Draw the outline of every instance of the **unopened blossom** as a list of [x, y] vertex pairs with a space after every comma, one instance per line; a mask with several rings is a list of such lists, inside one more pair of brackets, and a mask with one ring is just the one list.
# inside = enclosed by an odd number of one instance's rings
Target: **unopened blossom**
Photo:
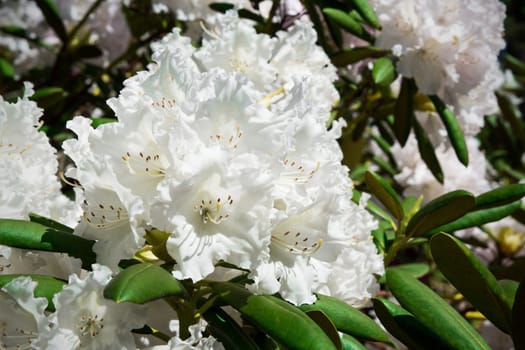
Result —
[[40, 332], [35, 345], [43, 349], [63, 348], [70, 349], [135, 349], [135, 342], [130, 330], [144, 326], [144, 312], [140, 305], [128, 303], [118, 303], [104, 298], [103, 293], [104, 287], [110, 282], [112, 273], [110, 269], [104, 266], [94, 264], [92, 272], [83, 278], [79, 278], [76, 274], [71, 275], [68, 283], [59, 293], [55, 294], [53, 301], [56, 311], [47, 317], [51, 325], [45, 330]]

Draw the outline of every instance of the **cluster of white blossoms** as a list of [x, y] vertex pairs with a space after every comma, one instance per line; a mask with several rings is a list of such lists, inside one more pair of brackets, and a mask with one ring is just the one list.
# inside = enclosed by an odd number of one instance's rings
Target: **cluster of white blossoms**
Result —
[[470, 0], [455, 0], [444, 3], [427, 0], [373, 0], [371, 2], [379, 17], [382, 27], [377, 36], [376, 45], [381, 48], [390, 49], [398, 56], [397, 70], [402, 76], [414, 79], [420, 91], [428, 95], [437, 95], [453, 109], [465, 133], [472, 135], [478, 132], [483, 123], [483, 115], [495, 112], [498, 108], [493, 92], [504, 80], [498, 64], [497, 55], [504, 47], [505, 43], [502, 36], [505, 7], [499, 0], [476, 1]]
[[214, 272], [217, 263], [224, 261], [250, 271], [253, 283], [248, 286], [256, 293], [279, 293], [293, 304], [312, 303], [316, 291], [339, 297], [356, 306], [365, 302], [377, 288], [375, 274], [383, 273], [383, 262], [372, 241], [370, 233], [377, 225], [362, 203], [356, 204], [351, 201], [352, 187], [347, 168], [341, 164], [342, 154], [337, 142], [343, 124], [335, 122], [329, 132], [326, 127], [330, 109], [338, 96], [332, 84], [336, 77], [334, 68], [322, 50], [315, 45], [316, 35], [309, 22], [298, 22], [286, 32], [279, 32], [276, 37], [256, 33], [253, 27], [231, 12], [219, 17], [216, 27], [210, 28], [201, 48], [195, 48], [176, 29], [153, 47], [153, 64], [126, 81], [119, 97], [108, 100], [119, 121], [92, 129], [89, 118], [77, 117], [67, 124], [79, 137], [64, 143], [64, 149], [77, 166], [67, 174], [79, 181], [84, 189], [83, 218], [76, 230], [77, 234], [97, 240], [94, 246], [99, 262], [116, 271], [119, 260], [132, 257], [136, 251], [145, 245], [145, 233], [163, 231], [167, 235], [166, 250], [175, 262], [173, 276], [199, 281]]

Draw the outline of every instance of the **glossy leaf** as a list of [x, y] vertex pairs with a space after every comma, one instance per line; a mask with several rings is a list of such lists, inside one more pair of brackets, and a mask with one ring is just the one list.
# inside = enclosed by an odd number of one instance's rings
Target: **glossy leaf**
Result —
[[46, 217], [33, 213], [29, 213], [29, 218], [31, 222], [39, 223], [40, 224], [53, 229], [59, 231], [67, 233], [73, 233], [74, 229], [67, 226], [61, 223]]
[[372, 76], [375, 84], [385, 87], [390, 85], [394, 81], [396, 77], [396, 73], [395, 68], [393, 63], [390, 58], [383, 57], [375, 61], [373, 67], [372, 72]]
[[415, 118], [413, 121], [414, 126], [414, 130], [417, 142], [419, 151], [422, 159], [425, 163], [435, 178], [438, 182], [443, 183], [444, 179], [444, 176], [439, 160], [436, 155], [434, 146], [431, 142], [425, 131]]
[[237, 323], [234, 319], [233, 319], [224, 311], [220, 308], [216, 307], [211, 307], [203, 316], [208, 323], [207, 330], [224, 345], [225, 349], [240, 350], [258, 350], [259, 348], [252, 338], [247, 335]]
[[512, 332], [511, 330], [512, 338], [514, 343], [515, 349], [525, 349], [525, 288], [525, 278], [523, 278], [518, 288], [515, 296], [515, 300], [512, 311]]
[[476, 197], [476, 210], [501, 206], [512, 203], [516, 201], [521, 199], [525, 194], [525, 184], [509, 184], [495, 189], [488, 192], [482, 194]]
[[403, 211], [400, 199], [395, 191], [388, 183], [373, 172], [367, 171], [365, 175], [365, 182], [370, 192], [387, 208], [389, 212], [393, 214], [396, 219], [402, 220], [404, 214]]
[[468, 156], [468, 151], [464, 136], [460, 126], [455, 116], [452, 112], [439, 97], [433, 95], [429, 97], [433, 103], [436, 110], [446, 128], [450, 141], [459, 161], [467, 167], [469, 161]]
[[[429, 272], [430, 268], [428, 264], [422, 263], [406, 263], [408, 264], [397, 265], [389, 267], [390, 269], [399, 270], [404, 272], [410, 275], [415, 278], [420, 278], [424, 276]], [[386, 279], [385, 275], [384, 275], [379, 279], [380, 283], [385, 283]]]
[[399, 95], [396, 101], [394, 112], [394, 117], [393, 130], [396, 137], [400, 144], [403, 146], [405, 145], [411, 130], [414, 119], [415, 121], [414, 112], [414, 98], [417, 91], [416, 85], [412, 79], [403, 78], [401, 82], [401, 87]]
[[82, 260], [82, 267], [85, 269], [91, 269], [91, 265], [96, 262], [96, 256], [92, 249], [94, 242], [72, 234], [58, 231], [38, 223], [11, 219], [0, 219], [0, 244], [18, 248], [40, 250], [66, 253], [71, 256], [78, 258]]
[[506, 279], [502, 280], [498, 280], [498, 284], [499, 284], [502, 290], [503, 294], [504, 302], [512, 309], [515, 299], [517, 291], [519, 287], [519, 283], [515, 281], [509, 279]]
[[67, 35], [66, 30], [61, 18], [60, 19], [60, 14], [56, 5], [52, 0], [35, 0], [37, 4], [45, 18], [47, 22], [61, 40], [63, 42], [67, 42]]
[[345, 350], [366, 350], [367, 348], [361, 343], [356, 339], [348, 334], [342, 333], [341, 339], [342, 349]]
[[161, 267], [150, 263], [141, 263], [130, 266], [122, 271], [109, 282], [104, 291], [104, 297], [111, 299], [118, 303], [125, 302], [130, 302], [139, 304], [143, 304], [150, 301], [170, 296], [182, 296], [187, 293], [181, 283], [168, 272]]
[[347, 13], [338, 9], [332, 8], [324, 8], [323, 12], [328, 18], [332, 20], [343, 29], [356, 36], [364, 40], [369, 42], [373, 42], [374, 40], [373, 36], [368, 33], [360, 23]]
[[387, 281], [387, 285], [401, 305], [404, 308], [427, 327], [433, 331], [438, 337], [448, 344], [448, 348], [461, 350], [466, 349], [479, 349], [490, 350], [490, 348], [483, 339], [469, 323], [451, 306], [438, 295], [425, 285], [409, 275], [401, 271], [387, 269], [386, 275]]
[[30, 98], [36, 102], [40, 107], [46, 109], [51, 107], [63, 100], [67, 97], [68, 93], [59, 87], [44, 87], [34, 91], [36, 92]]
[[357, 47], [345, 50], [338, 52], [331, 57], [331, 60], [333, 64], [339, 67], [343, 67], [355, 63], [364, 59], [371, 58], [379, 58], [387, 55], [391, 52], [387, 50], [382, 50], [377, 48], [373, 46], [364, 46], [362, 47]]
[[506, 333], [510, 332], [511, 313], [512, 305], [509, 305], [503, 290], [496, 279], [482, 262], [461, 242], [448, 234], [441, 233], [436, 235], [431, 239], [430, 246], [433, 257], [440, 270], [449, 281], [469, 300], [471, 304], [487, 317], [492, 323]]
[[215, 293], [219, 294], [221, 299], [225, 302], [241, 312], [247, 319], [255, 324], [278, 342], [289, 348], [298, 350], [303, 349], [335, 350], [336, 348], [330, 339], [318, 325], [303, 312], [290, 304], [276, 297], [267, 295], [253, 295], [245, 289], [235, 284], [217, 282], [212, 284], [212, 288]]
[[521, 201], [516, 201], [516, 202], [498, 207], [473, 211], [466, 214], [460, 218], [449, 223], [438, 227], [428, 232], [426, 235], [431, 236], [439, 232], [444, 232], [451, 233], [455, 231], [483, 225], [490, 222], [495, 222], [510, 215], [521, 206]]
[[319, 310], [311, 310], [305, 312], [325, 333], [331, 340], [332, 342], [338, 350], [342, 350], [342, 346], [340, 337], [338, 332], [334, 324], [327, 316], [323, 311]]
[[312, 304], [305, 304], [300, 306], [301, 310], [306, 311], [319, 310], [324, 312], [334, 324], [336, 328], [340, 331], [361, 339], [383, 342], [390, 342], [387, 334], [370, 318], [363, 313], [344, 302], [332, 297], [318, 294], [318, 300]]
[[374, 28], [379, 29], [380, 25], [378, 18], [375, 12], [372, 7], [367, 0], [347, 0], [357, 11], [366, 22]]
[[47, 310], [53, 312], [55, 309], [55, 307], [52, 300], [55, 294], [61, 291], [66, 282], [62, 280], [55, 278], [51, 276], [42, 275], [26, 274], [8, 274], [4, 275], [0, 275], [0, 288], [4, 287], [7, 284], [13, 280], [20, 277], [30, 277], [33, 281], [38, 282], [34, 292], [35, 297], [43, 297], [47, 299], [48, 303]]
[[475, 196], [468, 192], [461, 190], [457, 190], [445, 194], [431, 201], [421, 208], [412, 218], [408, 224], [406, 230], [406, 235], [416, 237], [426, 233], [438, 227], [451, 222], [459, 218], [474, 208], [475, 204]]
[[374, 309], [383, 326], [395, 337], [409, 348], [415, 350], [438, 349], [442, 349], [446, 348], [446, 344], [430, 329], [418, 320], [408, 311], [386, 299], [380, 298], [373, 298]]

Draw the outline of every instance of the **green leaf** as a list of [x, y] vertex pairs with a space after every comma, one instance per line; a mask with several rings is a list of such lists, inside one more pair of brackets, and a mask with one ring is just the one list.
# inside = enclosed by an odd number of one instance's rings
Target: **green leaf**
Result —
[[521, 206], [521, 201], [519, 201], [499, 207], [478, 210], [467, 213], [462, 217], [447, 224], [438, 227], [429, 231], [426, 235], [431, 236], [439, 232], [444, 232], [451, 233], [455, 231], [465, 229], [467, 228], [480, 226], [490, 222], [495, 222], [510, 215]]
[[[422, 263], [406, 263], [408, 264], [397, 265], [389, 267], [390, 269], [399, 270], [404, 272], [410, 275], [415, 278], [420, 278], [424, 276], [429, 272], [430, 268], [428, 264]], [[384, 275], [380, 278], [379, 282], [381, 283], [385, 283], [386, 281], [386, 276]]]
[[343, 67], [355, 63], [364, 59], [373, 58], [379, 58], [387, 55], [391, 52], [387, 50], [382, 50], [377, 48], [373, 46], [366, 46], [362, 47], [357, 47], [343, 50], [334, 54], [331, 58], [333, 64], [338, 67]]
[[426, 133], [417, 120], [418, 119], [413, 120], [415, 134], [418, 145], [418, 149], [420, 153], [421, 157], [431, 172], [438, 182], [443, 183], [444, 179], [444, 175], [439, 161], [436, 155], [434, 146], [431, 142]]
[[446, 128], [450, 141], [459, 161], [466, 166], [467, 166], [469, 162], [468, 155], [468, 151], [464, 136], [460, 126], [455, 116], [452, 112], [441, 100], [437, 95], [433, 95], [429, 97], [433, 103], [436, 110]]
[[421, 208], [412, 218], [408, 224], [406, 230], [407, 236], [419, 236], [428, 232], [435, 228], [451, 222], [459, 218], [475, 207], [475, 196], [468, 192], [461, 190], [457, 190], [445, 194], [431, 201]]
[[226, 349], [237, 350], [258, 350], [259, 348], [255, 342], [245, 333], [235, 320], [231, 318], [228, 314], [218, 307], [213, 307], [206, 311], [203, 316], [208, 323], [207, 330], [224, 345]]
[[395, 104], [393, 130], [395, 135], [401, 146], [405, 145], [411, 130], [413, 121], [415, 120], [414, 113], [414, 98], [417, 91], [417, 87], [412, 79], [403, 78], [401, 84], [400, 92]]
[[516, 201], [521, 199], [525, 194], [525, 184], [510, 184], [498, 188], [482, 194], [476, 197], [476, 210], [497, 207], [512, 203]]
[[35, 0], [47, 22], [64, 44], [67, 40], [67, 33], [64, 25], [61, 18], [57, 7], [55, 3], [51, 0]]
[[45, 87], [34, 91], [36, 92], [30, 98], [36, 102], [41, 108], [46, 109], [51, 107], [63, 100], [68, 96], [68, 93], [59, 87]]
[[523, 120], [517, 107], [508, 96], [498, 92], [495, 92], [496, 96], [498, 105], [502, 116], [510, 125], [512, 132], [512, 136], [518, 137], [517, 138], [522, 147], [525, 147], [525, 128], [523, 124]]
[[0, 77], [13, 78], [14, 78], [15, 74], [15, 71], [13, 66], [5, 59], [1, 57], [0, 58]]
[[323, 311], [319, 310], [311, 310], [305, 312], [325, 333], [331, 340], [334, 345], [338, 350], [342, 350], [342, 346], [340, 337], [338, 332], [334, 324], [327, 316]]
[[30, 277], [33, 281], [38, 282], [34, 292], [34, 297], [43, 297], [47, 299], [48, 303], [47, 310], [52, 312], [56, 310], [52, 300], [54, 295], [62, 290], [63, 286], [68, 283], [62, 280], [58, 279], [51, 276], [44, 275], [24, 274], [8, 274], [4, 275], [0, 275], [0, 288], [3, 288], [7, 284], [13, 280], [20, 277]]
[[525, 349], [525, 288], [525, 278], [523, 278], [517, 290], [513, 307], [512, 312], [512, 329], [511, 334], [514, 344], [515, 349]]
[[404, 215], [400, 199], [394, 189], [384, 180], [376, 174], [368, 170], [365, 175], [365, 182], [370, 192], [386, 207], [389, 212], [393, 214], [395, 218], [401, 221]]
[[507, 304], [505, 295], [501, 287], [496, 279], [482, 262], [461, 242], [448, 234], [441, 233], [436, 235], [431, 239], [430, 246], [433, 257], [440, 270], [443, 274], [470, 302], [475, 307], [495, 325], [504, 332], [510, 333], [511, 311], [511, 305]]
[[247, 319], [255, 324], [263, 330], [270, 336], [283, 345], [288, 348], [300, 350], [301, 349], [312, 349], [327, 350], [336, 348], [330, 339], [318, 325], [303, 312], [290, 304], [276, 297], [267, 295], [253, 295], [245, 289], [235, 284], [229, 283], [214, 282], [211, 286], [215, 293], [219, 294], [221, 299], [225, 302], [241, 312]]
[[117, 122], [117, 119], [113, 118], [100, 117], [98, 118], [91, 118], [93, 127], [96, 128], [101, 125], [110, 123]]
[[104, 291], [104, 297], [111, 299], [118, 303], [125, 302], [130, 302], [138, 304], [143, 304], [150, 301], [170, 296], [182, 296], [187, 293], [181, 283], [168, 272], [161, 267], [150, 263], [139, 263], [131, 266], [122, 271], [109, 282]]
[[39, 223], [40, 224], [53, 229], [59, 231], [72, 234], [74, 231], [74, 229], [67, 226], [61, 223], [46, 217], [33, 213], [29, 213], [29, 218], [31, 222]]
[[210, 3], [209, 6], [212, 10], [217, 11], [223, 13], [227, 12], [229, 10], [234, 9], [235, 6], [233, 4], [225, 2], [212, 2], [214, 3]]
[[304, 311], [318, 310], [323, 311], [334, 324], [339, 331], [349, 334], [360, 339], [383, 342], [390, 342], [388, 336], [373, 320], [357, 309], [354, 308], [344, 302], [332, 297], [319, 294], [317, 294], [318, 300], [314, 303], [301, 305], [299, 308]]
[[331, 20], [332, 20], [344, 30], [366, 41], [370, 42], [374, 42], [374, 37], [364, 29], [362, 25], [351, 16], [347, 13], [338, 9], [332, 8], [324, 8], [323, 13]]
[[92, 264], [96, 262], [96, 256], [92, 249], [94, 242], [72, 234], [55, 230], [38, 223], [11, 219], [0, 219], [0, 244], [18, 248], [40, 250], [56, 252], [62, 252], [82, 260], [82, 268], [90, 270]]
[[357, 11], [366, 22], [376, 29], [380, 29], [380, 24], [377, 16], [374, 10], [369, 4], [367, 0], [347, 0]]
[[378, 59], [374, 62], [372, 72], [372, 76], [375, 84], [384, 87], [388, 86], [394, 81], [396, 77], [396, 73], [394, 65], [390, 58], [383, 57]]
[[503, 294], [502, 294], [505, 304], [509, 305], [510, 309], [512, 309], [519, 286], [518, 282], [511, 280], [506, 279], [502, 280], [498, 280], [498, 284], [499, 284], [502, 290]]
[[447, 348], [446, 344], [430, 329], [418, 320], [410, 313], [401, 307], [386, 299], [380, 298], [373, 298], [374, 309], [383, 326], [395, 337], [409, 348], [416, 350], [439, 349], [443, 349]]
[[341, 341], [343, 350], [366, 350], [367, 348], [355, 338], [347, 334], [343, 333], [341, 337]]
[[461, 350], [468, 349], [481, 349], [490, 350], [490, 348], [483, 339], [465, 319], [451, 306], [438, 295], [425, 285], [409, 275], [398, 270], [386, 270], [387, 285], [401, 305], [416, 318], [448, 344], [448, 348]]

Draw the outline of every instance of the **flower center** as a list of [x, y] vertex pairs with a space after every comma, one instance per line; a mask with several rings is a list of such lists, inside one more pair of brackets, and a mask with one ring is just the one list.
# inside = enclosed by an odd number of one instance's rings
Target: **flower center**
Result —
[[210, 135], [210, 140], [213, 142], [218, 142], [216, 143], [223, 142], [227, 142], [227, 146], [232, 148], [233, 150], [237, 149], [238, 145], [239, 142], [243, 134], [240, 128], [240, 125], [237, 124], [235, 127], [235, 131], [230, 135], [226, 137], [222, 134], [218, 133], [213, 135]]
[[127, 210], [116, 204], [98, 203], [92, 204], [86, 200], [84, 200], [83, 205], [84, 209], [83, 216], [86, 222], [90, 225], [100, 229], [111, 229], [122, 224], [128, 223], [129, 221]]
[[38, 335], [36, 332], [29, 330], [18, 328], [13, 329], [15, 330], [8, 330], [8, 323], [4, 321], [0, 323], [0, 349], [18, 349], [16, 350], [30, 349], [32, 348], [31, 343]]
[[233, 199], [231, 195], [229, 195], [224, 199], [218, 196], [215, 200], [210, 199], [209, 193], [205, 193], [203, 197], [207, 197], [193, 206], [194, 211], [198, 212], [200, 216], [203, 223], [206, 224], [209, 222], [216, 224], [218, 224], [225, 220], [229, 218], [229, 208], [233, 203]]
[[97, 336], [104, 327], [103, 320], [105, 319], [101, 318], [99, 320], [98, 315], [93, 316], [91, 315], [83, 315], [80, 319], [77, 326], [81, 336], [89, 336], [93, 337]]
[[308, 169], [297, 161], [289, 159], [286, 159], [282, 162], [285, 170], [280, 174], [281, 179], [287, 181], [285, 180], [290, 180], [296, 183], [306, 183], [310, 181], [320, 167], [320, 162], [317, 160], [316, 165], [313, 169]]
[[140, 151], [137, 153], [128, 152], [120, 158], [125, 161], [131, 174], [143, 176], [159, 177], [163, 177], [165, 173], [165, 163], [159, 154]]

